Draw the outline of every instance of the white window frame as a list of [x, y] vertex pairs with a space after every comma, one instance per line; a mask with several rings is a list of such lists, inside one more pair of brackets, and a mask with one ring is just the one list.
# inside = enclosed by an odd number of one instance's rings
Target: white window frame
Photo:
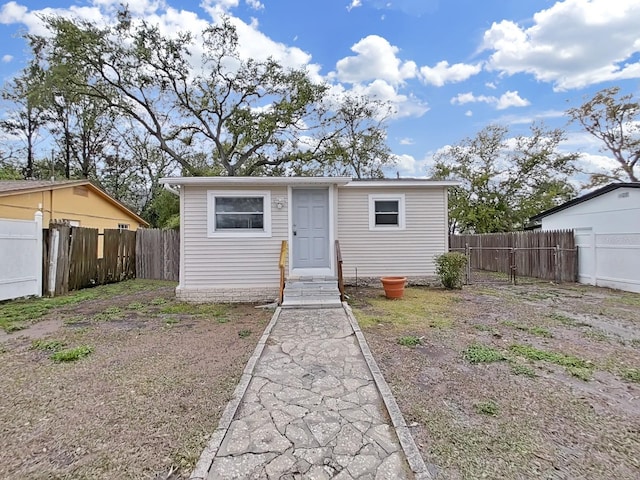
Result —
[[[224, 190], [222, 191], [208, 191], [207, 206], [207, 235], [211, 238], [260, 238], [271, 237], [271, 191], [243, 190]], [[215, 225], [215, 199], [222, 197], [263, 197], [263, 230], [237, 229], [216, 230]]]
[[[405, 194], [369, 194], [369, 231], [386, 231], [403, 230], [406, 228], [405, 213]], [[375, 201], [398, 201], [398, 225], [376, 225], [375, 218]]]
[[130, 230], [130, 224], [120, 223], [118, 223], [118, 230]]

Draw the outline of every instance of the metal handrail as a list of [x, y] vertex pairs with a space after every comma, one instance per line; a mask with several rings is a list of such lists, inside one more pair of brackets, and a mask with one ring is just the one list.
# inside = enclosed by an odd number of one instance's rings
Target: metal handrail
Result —
[[340, 246], [339, 241], [335, 240], [336, 263], [338, 280], [338, 286], [340, 294], [340, 299], [342, 302], [345, 301], [345, 291], [343, 273], [342, 264], [343, 264]]
[[280, 280], [279, 299], [279, 303], [282, 304], [283, 300], [286, 278], [285, 271], [287, 254], [288, 246], [288, 242], [284, 239], [281, 244], [281, 248], [279, 260]]

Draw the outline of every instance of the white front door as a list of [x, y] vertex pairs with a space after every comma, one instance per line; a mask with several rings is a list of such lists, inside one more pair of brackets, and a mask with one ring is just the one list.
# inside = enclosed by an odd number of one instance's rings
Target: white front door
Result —
[[292, 189], [292, 265], [293, 269], [307, 270], [331, 268], [330, 248], [329, 211], [329, 189]]

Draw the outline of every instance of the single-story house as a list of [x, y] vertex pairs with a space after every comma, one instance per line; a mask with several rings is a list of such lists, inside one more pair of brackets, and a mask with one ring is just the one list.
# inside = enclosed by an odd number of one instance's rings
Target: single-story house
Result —
[[179, 299], [191, 301], [271, 301], [278, 297], [280, 281], [279, 259], [283, 240], [288, 244], [286, 275], [288, 279], [333, 278], [337, 276], [336, 239], [341, 250], [344, 278], [390, 276], [431, 277], [435, 274], [434, 257], [448, 250], [447, 208], [447, 188], [458, 182], [412, 179], [354, 180], [348, 177], [179, 177], [160, 180], [169, 188], [180, 192], [181, 248], [180, 279], [176, 292]]
[[149, 227], [147, 222], [130, 209], [87, 180], [41, 181], [33, 180], [0, 181], [0, 219], [33, 220], [35, 211], [41, 211], [43, 215], [43, 226], [48, 226], [51, 220], [64, 221], [73, 226], [96, 228], [101, 232], [105, 229], [123, 229], [136, 230], [140, 227]]
[[531, 218], [532, 222], [540, 222], [543, 230], [572, 229], [575, 233], [576, 243], [579, 250], [579, 282], [640, 293], [640, 183], [613, 183], [543, 212]]

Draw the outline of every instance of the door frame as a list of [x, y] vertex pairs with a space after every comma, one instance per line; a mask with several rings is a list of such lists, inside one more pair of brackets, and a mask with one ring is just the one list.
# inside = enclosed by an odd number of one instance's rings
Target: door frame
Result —
[[[326, 186], [288, 186], [288, 241], [289, 245], [288, 254], [288, 262], [289, 268], [288, 277], [293, 278], [312, 276], [335, 276], [335, 186], [333, 184]], [[328, 193], [328, 221], [329, 233], [328, 237], [329, 245], [329, 268], [293, 268], [293, 190], [326, 190]]]

